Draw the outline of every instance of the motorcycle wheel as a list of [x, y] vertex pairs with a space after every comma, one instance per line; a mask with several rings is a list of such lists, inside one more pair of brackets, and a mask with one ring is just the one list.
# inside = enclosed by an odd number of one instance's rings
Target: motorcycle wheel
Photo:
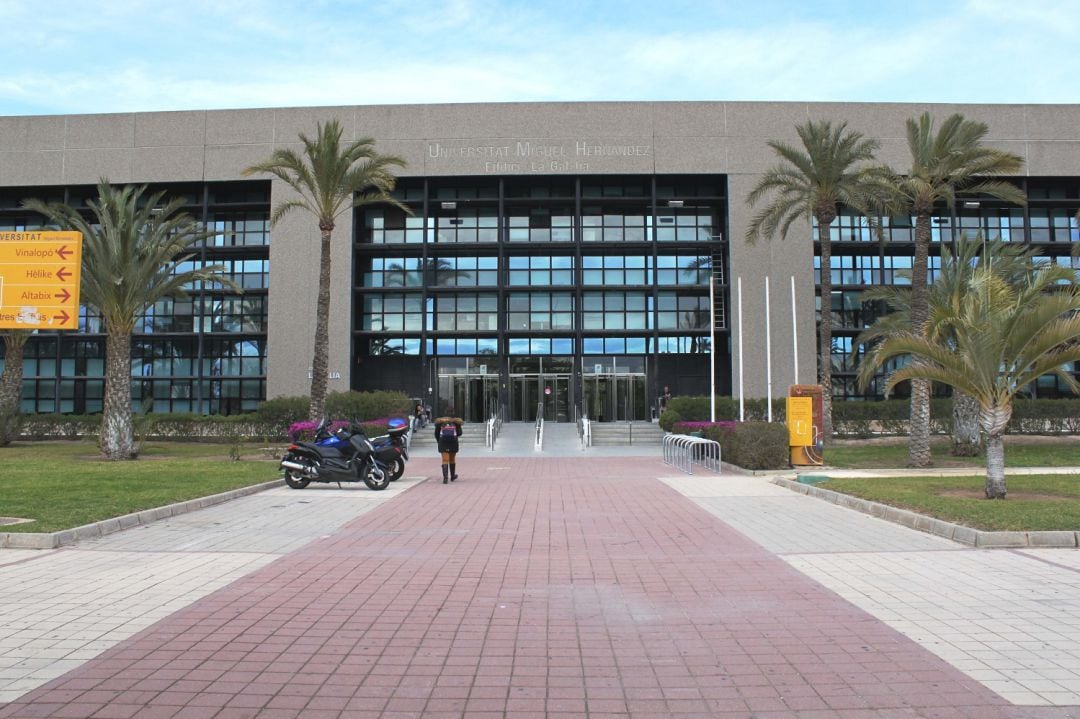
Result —
[[370, 467], [364, 477], [363, 481], [370, 489], [378, 491], [384, 490], [389, 486], [390, 480], [389, 473], [381, 470], [376, 467]]
[[388, 466], [386, 472], [389, 476], [390, 481], [396, 481], [402, 476], [405, 470], [405, 462], [400, 458], [392, 461]]
[[287, 469], [285, 473], [285, 480], [287, 485], [293, 489], [302, 489], [308, 486], [311, 480], [303, 476], [302, 472], [300, 470], [292, 469]]

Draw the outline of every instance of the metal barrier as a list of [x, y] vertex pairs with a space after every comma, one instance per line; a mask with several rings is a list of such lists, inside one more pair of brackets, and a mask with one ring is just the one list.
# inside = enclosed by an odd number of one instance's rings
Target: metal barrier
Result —
[[693, 474], [692, 465], [697, 464], [718, 474], [721, 472], [721, 449], [718, 441], [684, 435], [668, 434], [663, 437], [663, 461], [688, 474]]

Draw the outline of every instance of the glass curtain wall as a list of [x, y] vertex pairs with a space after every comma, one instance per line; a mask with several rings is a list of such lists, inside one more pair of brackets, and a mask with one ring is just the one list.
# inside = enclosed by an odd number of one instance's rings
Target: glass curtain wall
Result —
[[[910, 285], [913, 249], [914, 217], [881, 218], [885, 241], [880, 244], [864, 218], [844, 212], [833, 221], [832, 292], [831, 303], [834, 339], [832, 361], [834, 396], [844, 399], [881, 399], [884, 380], [891, 368], [880, 371], [866, 390], [860, 392], [856, 382], [857, 365], [865, 349], [855, 342], [856, 335], [887, 311], [882, 303], [862, 300], [863, 290], [878, 285]], [[928, 281], [933, 282], [940, 270], [940, 247], [963, 236], [973, 239], [978, 236], [1031, 245], [1040, 253], [1041, 261], [1057, 263], [1080, 270], [1080, 259], [1071, 252], [1080, 240], [1077, 213], [1080, 208], [1080, 179], [1026, 178], [1016, 181], [1028, 196], [1027, 206], [1018, 207], [985, 197], [959, 198], [953, 207], [940, 206], [932, 219], [932, 241], [928, 266]], [[1033, 397], [1072, 396], [1055, 375], [1040, 378], [1031, 389]], [[820, 285], [820, 247], [815, 223], [815, 282]], [[901, 398], [907, 395], [906, 382], [893, 393]], [[946, 395], [948, 389], [935, 385], [934, 391]], [[817, 299], [818, 321], [822, 299], [819, 291]], [[1080, 365], [1073, 372], [1080, 380]]]
[[[385, 207], [364, 208], [356, 213], [354, 365], [380, 369], [353, 374], [355, 389], [373, 389], [379, 380], [427, 400], [438, 413], [447, 407], [476, 416], [477, 406], [490, 412], [492, 395], [508, 419], [532, 422], [539, 411], [550, 421], [572, 421], [583, 412], [602, 420], [646, 420], [652, 416], [661, 385], [677, 386], [676, 377], [663, 376], [664, 357], [689, 357], [685, 393], [708, 391], [692, 383], [708, 375], [709, 325], [708, 281], [717, 278], [717, 332], [726, 348], [725, 178], [671, 176], [567, 177], [402, 178], [395, 195], [412, 213]], [[422, 368], [415, 378], [398, 370], [413, 361]]]
[[[185, 211], [216, 233], [194, 250], [194, 256], [180, 269], [223, 264], [226, 275], [244, 290], [241, 294], [209, 284], [192, 287], [186, 299], [164, 299], [147, 308], [137, 320], [132, 341], [132, 389], [134, 411], [222, 414], [251, 411], [265, 398], [269, 228], [269, 182], [174, 185], [149, 189], [185, 199]], [[103, 409], [105, 362], [105, 337], [99, 315], [83, 305], [77, 332], [37, 332], [25, 345], [22, 411], [29, 413], [94, 414]], [[41, 221], [21, 208], [21, 200], [32, 197], [84, 207], [97, 193], [91, 186], [5, 190], [0, 200], [0, 231], [36, 229]]]

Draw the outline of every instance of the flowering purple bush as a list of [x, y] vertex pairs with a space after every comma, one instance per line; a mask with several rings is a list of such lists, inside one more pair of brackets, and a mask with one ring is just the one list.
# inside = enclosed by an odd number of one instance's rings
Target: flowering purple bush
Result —
[[[315, 438], [315, 431], [320, 422], [306, 420], [291, 424], [287, 430], [290, 441], [295, 442], [303, 441], [308, 442], [313, 442]], [[335, 420], [330, 423], [329, 428], [332, 433], [342, 427], [347, 427], [350, 423], [342, 420]]]
[[720, 432], [733, 431], [740, 423], [736, 421], [720, 421], [716, 422], [702, 421], [684, 421], [674, 423], [671, 431], [675, 434], [687, 434], [693, 432], [700, 432], [704, 433], [710, 429], [715, 429]]
[[[291, 442], [313, 442], [315, 438], [315, 431], [320, 422], [306, 420], [291, 424], [288, 429], [288, 436]], [[361, 425], [368, 436], [374, 436], [384, 433], [391, 418], [385, 417], [355, 423]], [[333, 420], [329, 426], [329, 431], [332, 433], [343, 427], [349, 427], [354, 423], [344, 420]]]

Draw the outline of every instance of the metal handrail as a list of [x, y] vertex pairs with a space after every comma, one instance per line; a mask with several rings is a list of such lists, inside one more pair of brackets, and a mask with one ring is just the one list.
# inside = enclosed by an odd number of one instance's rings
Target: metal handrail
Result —
[[582, 449], [585, 449], [592, 446], [591, 422], [587, 417], [583, 415], [580, 421], [580, 434]]
[[543, 424], [544, 420], [543, 415], [543, 403], [541, 400], [538, 404], [535, 427], [535, 450], [540, 451], [543, 447]]
[[663, 437], [663, 461], [688, 474], [693, 474], [693, 464], [699, 464], [704, 468], [719, 474], [721, 473], [721, 449], [718, 441], [684, 435], [668, 434]]
[[502, 425], [502, 420], [497, 410], [493, 408], [492, 414], [485, 423], [486, 427], [486, 438], [485, 436], [486, 445], [491, 451], [495, 451], [495, 444]]

